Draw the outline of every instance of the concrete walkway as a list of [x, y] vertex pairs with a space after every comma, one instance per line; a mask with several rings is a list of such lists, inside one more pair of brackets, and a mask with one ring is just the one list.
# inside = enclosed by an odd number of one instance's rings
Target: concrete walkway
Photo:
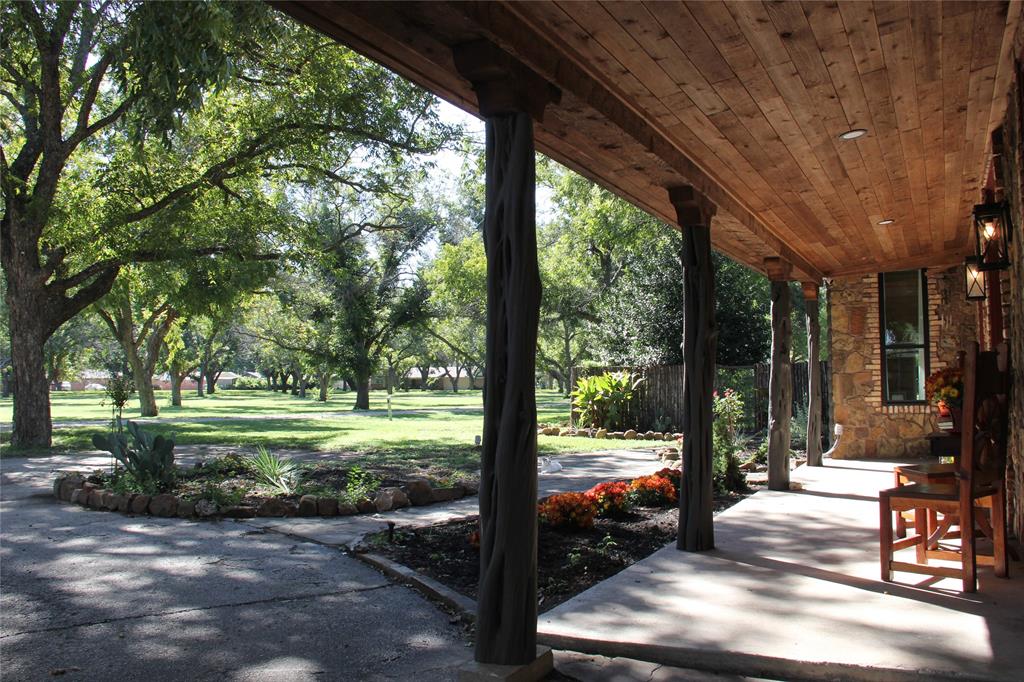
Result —
[[[40, 680], [58, 676], [71, 680], [450, 680], [472, 656], [468, 635], [456, 621], [409, 588], [393, 583], [337, 548], [351, 547], [366, 533], [385, 528], [389, 519], [403, 526], [427, 524], [477, 513], [477, 498], [379, 515], [314, 519], [254, 519], [242, 521], [199, 522], [98, 512], [54, 501], [51, 490], [54, 471], [106, 467], [110, 458], [99, 456], [0, 459], [0, 669], [4, 680]], [[540, 477], [542, 495], [561, 490], [581, 490], [608, 478], [627, 478], [661, 468], [650, 450], [559, 456], [563, 471]], [[642, 671], [645, 678], [658, 671], [658, 679], [713, 679], [699, 674], [628, 661], [562, 655], [562, 660], [590, 673], [583, 679], [620, 679], [624, 670]], [[204, 454], [189, 452], [178, 459], [184, 465]]]
[[340, 551], [232, 521], [202, 523], [93, 511], [53, 501], [49, 488], [51, 462], [40, 459], [0, 460], [4, 478], [0, 490], [0, 669], [3, 680], [45, 680], [57, 676], [71, 680], [450, 680], [472, 656], [466, 632], [419, 594], [386, 578]]
[[1011, 580], [996, 579], [989, 568], [980, 568], [980, 591], [970, 596], [958, 593], [958, 582], [897, 573], [897, 584], [879, 580], [877, 532], [877, 490], [892, 486], [892, 463], [827, 460], [826, 468], [799, 468], [792, 478], [802, 490], [787, 492], [761, 491], [715, 517], [716, 550], [692, 555], [668, 547], [541, 616], [539, 625], [544, 641], [559, 647], [608, 656], [628, 656], [666, 664], [785, 679], [959, 679], [1020, 680], [1024, 666], [1024, 564], [1011, 565]]

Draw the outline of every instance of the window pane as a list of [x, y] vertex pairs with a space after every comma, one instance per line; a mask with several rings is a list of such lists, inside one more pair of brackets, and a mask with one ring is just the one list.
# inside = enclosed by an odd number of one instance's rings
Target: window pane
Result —
[[887, 349], [885, 365], [887, 374], [888, 400], [894, 402], [925, 401], [924, 384], [925, 380], [924, 349]]
[[899, 344], [924, 344], [924, 311], [921, 275], [918, 270], [888, 273], [883, 276], [885, 310], [883, 314], [886, 345]]

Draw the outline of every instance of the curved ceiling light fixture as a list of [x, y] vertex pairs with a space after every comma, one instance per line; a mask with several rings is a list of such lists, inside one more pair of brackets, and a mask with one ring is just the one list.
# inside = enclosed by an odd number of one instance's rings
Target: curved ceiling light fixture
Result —
[[839, 139], [846, 140], [853, 140], [861, 137], [867, 134], [867, 129], [860, 128], [856, 128], [843, 132], [838, 135]]

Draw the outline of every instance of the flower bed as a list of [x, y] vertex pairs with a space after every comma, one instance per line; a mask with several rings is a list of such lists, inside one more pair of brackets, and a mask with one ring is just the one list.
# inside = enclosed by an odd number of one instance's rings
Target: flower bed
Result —
[[410, 506], [418, 506], [450, 501], [476, 493], [476, 484], [468, 480], [448, 486], [436, 486], [424, 479], [381, 481], [378, 487], [367, 487], [361, 497], [352, 497], [341, 482], [351, 481], [351, 471], [339, 467], [321, 466], [316, 469], [307, 493], [277, 494], [255, 485], [244, 487], [236, 479], [224, 478], [222, 469], [210, 480], [194, 470], [179, 472], [174, 489], [152, 494], [124, 489], [118, 479], [105, 472], [96, 472], [88, 476], [80, 474], [59, 474], [54, 481], [53, 492], [56, 499], [99, 510], [165, 517], [197, 518], [308, 517], [328, 517], [383, 512]]
[[539, 436], [576, 437], [616, 440], [676, 441], [682, 438], [682, 433], [651, 431], [642, 432], [632, 429], [624, 431], [609, 431], [603, 428], [581, 428], [567, 427], [549, 424], [539, 424], [537, 432]]

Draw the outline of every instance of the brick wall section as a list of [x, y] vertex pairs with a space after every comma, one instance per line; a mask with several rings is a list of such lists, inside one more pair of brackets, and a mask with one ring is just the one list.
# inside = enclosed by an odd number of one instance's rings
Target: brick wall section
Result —
[[[882, 390], [878, 275], [834, 279], [829, 286], [829, 301], [832, 324], [832, 396], [835, 422], [844, 425], [844, 440], [835, 456], [839, 458], [902, 458], [923, 456], [929, 451], [925, 436], [937, 430], [937, 411], [929, 405], [883, 405]], [[956, 268], [941, 272], [929, 272], [927, 276], [930, 372], [958, 362], [957, 354], [968, 340], [975, 338], [977, 330], [977, 307], [964, 299], [962, 270]]]

